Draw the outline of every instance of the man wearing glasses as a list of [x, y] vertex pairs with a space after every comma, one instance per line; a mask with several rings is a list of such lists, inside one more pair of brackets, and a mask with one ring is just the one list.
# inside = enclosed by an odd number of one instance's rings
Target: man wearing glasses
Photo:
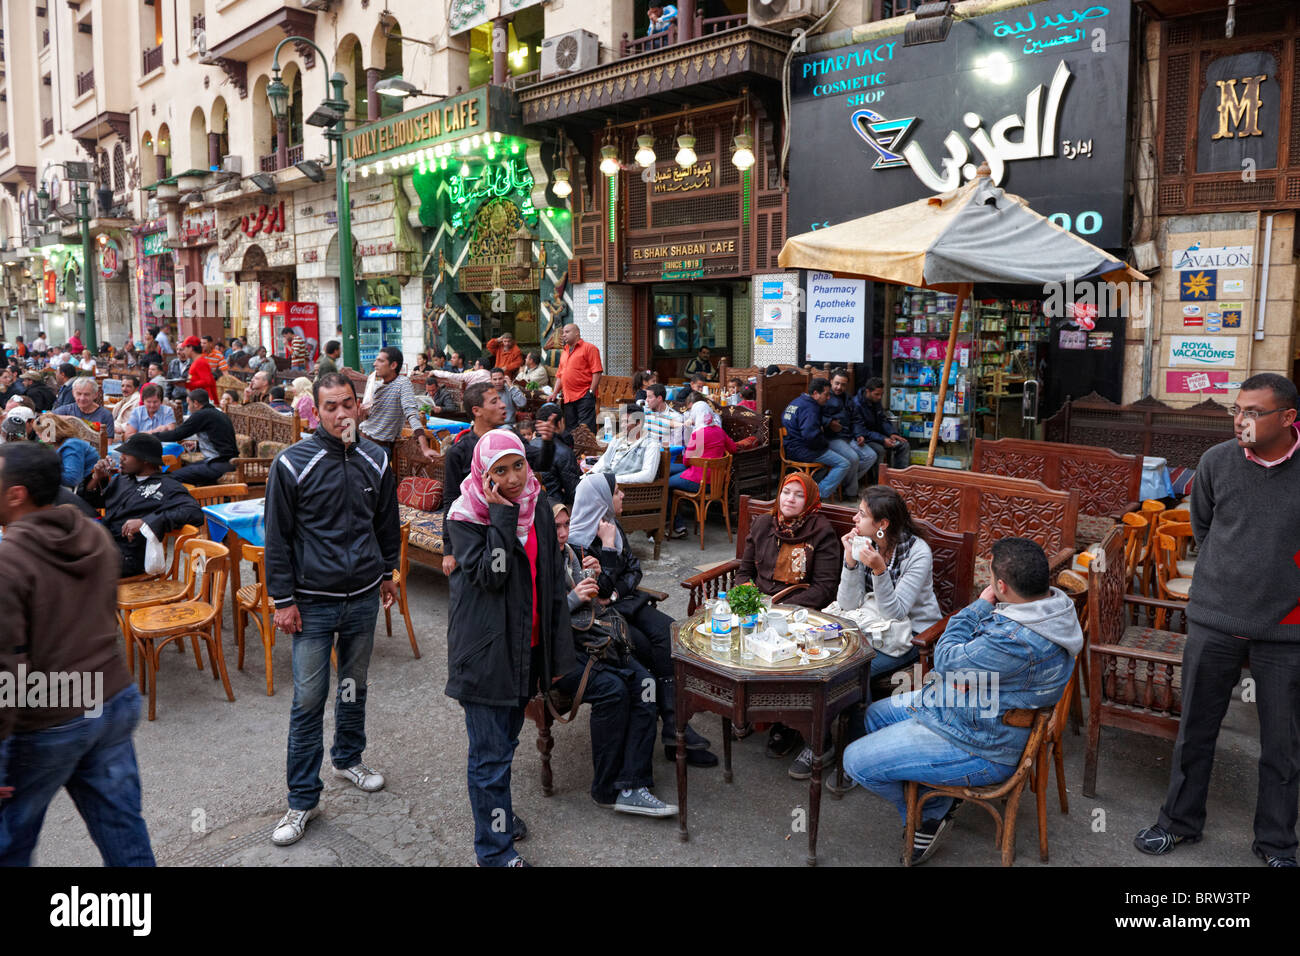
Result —
[[1271, 867], [1296, 867], [1297, 802], [1300, 797], [1300, 739], [1295, 730], [1300, 707], [1300, 494], [1300, 438], [1296, 385], [1279, 374], [1258, 374], [1243, 381], [1233, 413], [1236, 438], [1213, 447], [1200, 458], [1192, 489], [1191, 521], [1198, 548], [1197, 569], [1187, 608], [1188, 632], [1183, 656], [1181, 721], [1172, 761], [1169, 789], [1157, 823], [1138, 832], [1134, 846], [1147, 854], [1165, 854], [1179, 844], [1199, 842], [1206, 817], [1206, 802], [1218, 731], [1244, 664], [1249, 662], [1258, 708], [1261, 747], [1253, 852]]

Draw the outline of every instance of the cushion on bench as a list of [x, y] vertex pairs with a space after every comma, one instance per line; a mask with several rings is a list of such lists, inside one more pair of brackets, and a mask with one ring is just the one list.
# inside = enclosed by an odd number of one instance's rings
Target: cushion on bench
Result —
[[257, 444], [251, 436], [246, 434], [236, 433], [235, 437], [237, 446], [238, 457], [245, 458], [251, 458], [256, 457], [256, 450]]
[[279, 442], [267, 440], [257, 442], [256, 455], [248, 457], [269, 458], [273, 458], [281, 451], [290, 446], [288, 443]]
[[414, 509], [431, 512], [440, 510], [443, 500], [443, 490], [442, 483], [434, 479], [417, 476], [408, 476], [401, 480], [397, 489], [397, 497], [399, 504], [406, 505]]
[[442, 555], [442, 543], [444, 514], [440, 511], [426, 511], [399, 504], [399, 519], [402, 524], [410, 523], [409, 545], [434, 554]]
[[[1105, 696], [1114, 702], [1146, 708], [1144, 701], [1147, 661], [1136, 661], [1131, 690], [1128, 675], [1129, 659], [1114, 657], [1116, 669], [1105, 676]], [[1186, 635], [1143, 626], [1127, 626], [1119, 642], [1119, 646], [1137, 649], [1158, 651], [1182, 657], [1186, 642]], [[1164, 664], [1156, 664], [1151, 706], [1180, 716], [1182, 703], [1181, 686], [1182, 667], [1174, 667], [1172, 677], [1172, 694], [1169, 684], [1169, 677]]]
[[1075, 540], [1076, 550], [1083, 550], [1092, 544], [1101, 542], [1116, 524], [1114, 520], [1106, 516], [1089, 515], [1081, 513], [1077, 516]]

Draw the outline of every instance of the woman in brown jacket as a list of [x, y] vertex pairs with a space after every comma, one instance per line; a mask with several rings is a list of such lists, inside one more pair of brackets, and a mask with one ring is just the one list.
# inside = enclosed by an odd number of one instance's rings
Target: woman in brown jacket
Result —
[[774, 596], [792, 587], [796, 588], [780, 601], [819, 610], [835, 599], [840, 577], [841, 547], [834, 529], [820, 510], [821, 503], [817, 485], [807, 475], [795, 473], [788, 476], [782, 485], [774, 514], [758, 516], [751, 525], [735, 580], [741, 583], [753, 581], [764, 594]]

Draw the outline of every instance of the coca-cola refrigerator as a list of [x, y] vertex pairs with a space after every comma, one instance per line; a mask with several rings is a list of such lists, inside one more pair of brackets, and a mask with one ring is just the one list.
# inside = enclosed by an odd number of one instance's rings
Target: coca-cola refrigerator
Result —
[[283, 328], [291, 328], [307, 340], [309, 352], [309, 360], [313, 361], [319, 357], [321, 343], [320, 338], [318, 306], [315, 302], [261, 302], [260, 311], [260, 326], [261, 344], [265, 346], [270, 354], [286, 358], [291, 358], [282, 335]]

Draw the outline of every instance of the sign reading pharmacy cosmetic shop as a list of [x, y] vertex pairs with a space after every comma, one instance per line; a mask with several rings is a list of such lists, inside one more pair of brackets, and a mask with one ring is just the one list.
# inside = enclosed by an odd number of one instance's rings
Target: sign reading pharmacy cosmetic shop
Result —
[[1220, 336], [1181, 336], [1175, 335], [1170, 337], [1171, 344], [1169, 366], [1173, 367], [1186, 366], [1208, 367], [1213, 366], [1233, 366], [1237, 364], [1237, 338]]
[[988, 163], [993, 181], [1066, 229], [1106, 249], [1124, 243], [1130, 19], [1131, 5], [1114, 0], [1091, 6], [1071, 0], [1048, 1], [954, 22], [945, 42], [904, 47], [902, 34], [799, 57], [792, 67], [791, 172], [788, 233], [793, 234], [853, 219], [958, 187], [976, 177], [979, 164]]
[[861, 362], [865, 351], [865, 280], [835, 278], [830, 273], [812, 272], [808, 274], [805, 352], [807, 362]]

